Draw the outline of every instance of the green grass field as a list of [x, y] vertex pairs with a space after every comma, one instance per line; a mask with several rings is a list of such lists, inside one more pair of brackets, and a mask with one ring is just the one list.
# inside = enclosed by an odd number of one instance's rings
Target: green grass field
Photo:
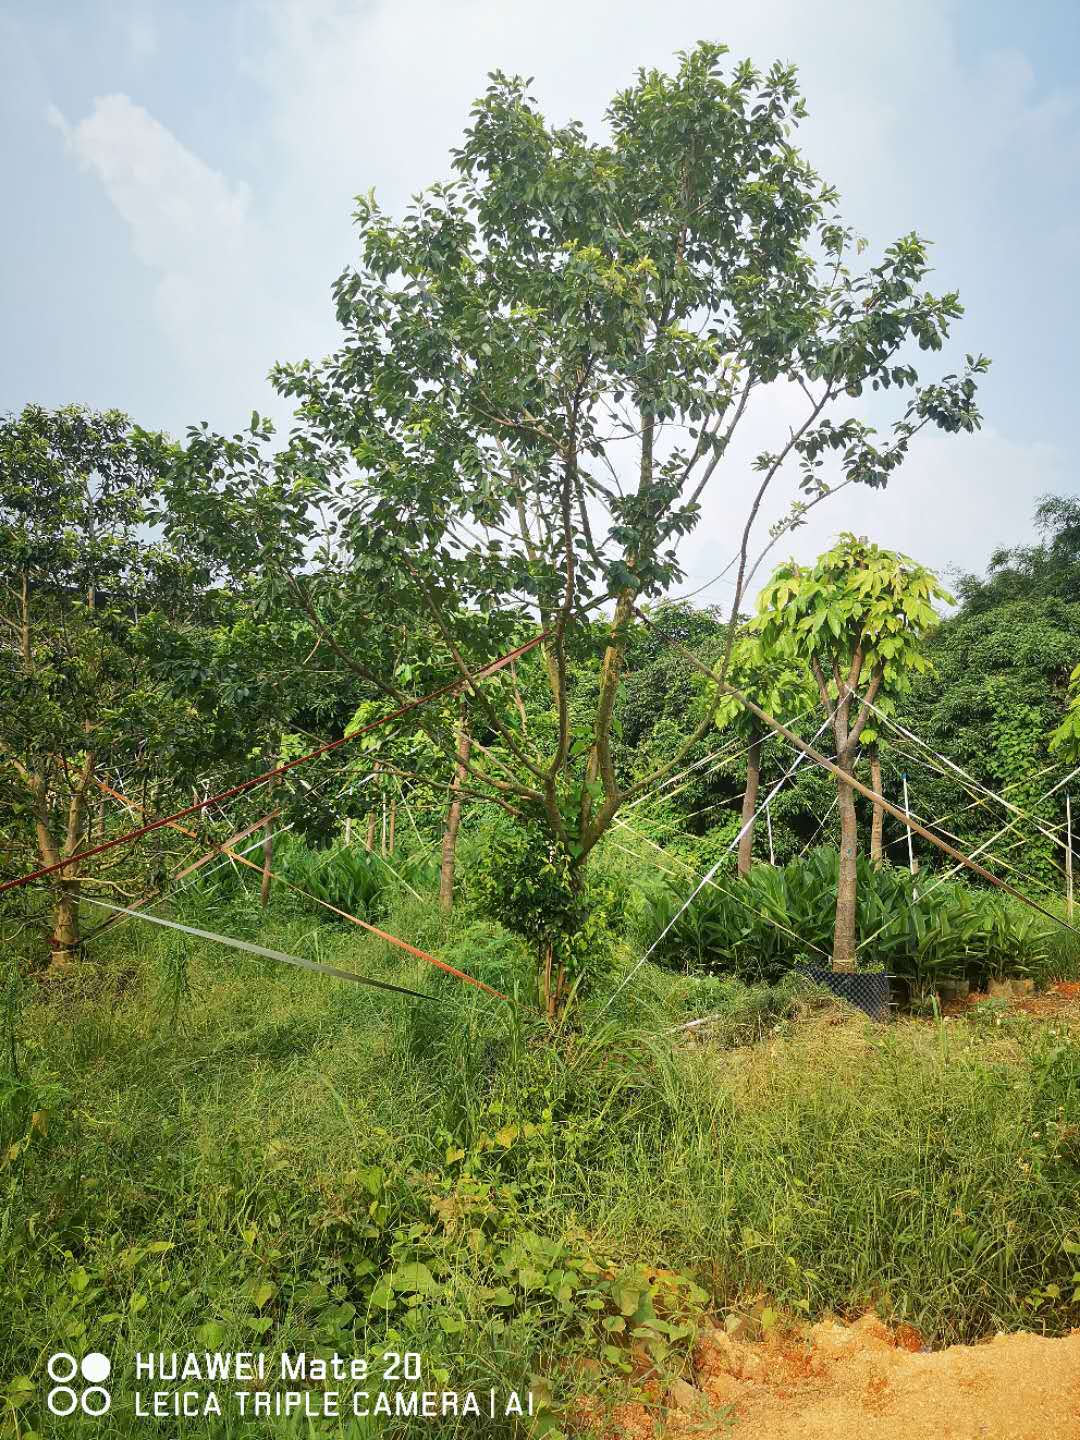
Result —
[[[152, 1422], [133, 1414], [132, 1356], [141, 1351], [288, 1350], [379, 1357], [385, 1352], [419, 1352], [431, 1388], [529, 1390], [550, 1403], [540, 1420], [443, 1420], [438, 1434], [522, 1435], [560, 1426], [560, 1408], [577, 1388], [623, 1394], [645, 1363], [678, 1374], [697, 1318], [763, 1295], [778, 1318], [875, 1308], [939, 1344], [1024, 1326], [1057, 1334], [1080, 1322], [1066, 1245], [1080, 1238], [1080, 1043], [1075, 1035], [982, 1006], [970, 1020], [873, 1025], [787, 987], [774, 992], [644, 970], [601, 1016], [620, 971], [555, 1035], [529, 1013], [467, 990], [353, 930], [281, 909], [264, 920], [264, 943], [430, 991], [425, 1003], [328, 980], [131, 922], [119, 928], [67, 982], [26, 992], [17, 1022], [19, 1073], [2, 1079], [0, 1435], [144, 1436]], [[43, 1411], [46, 1357], [58, 1350], [107, 1353], [114, 1361], [113, 1408], [103, 1420], [57, 1420]], [[413, 1432], [356, 1421], [252, 1421], [226, 1416], [156, 1422], [165, 1435], [354, 1437]], [[461, 961], [477, 935], [455, 936], [434, 908], [412, 901], [390, 927]], [[697, 1039], [670, 1030], [695, 1012], [722, 1017]], [[254, 936], [258, 921], [238, 909], [219, 928]]]

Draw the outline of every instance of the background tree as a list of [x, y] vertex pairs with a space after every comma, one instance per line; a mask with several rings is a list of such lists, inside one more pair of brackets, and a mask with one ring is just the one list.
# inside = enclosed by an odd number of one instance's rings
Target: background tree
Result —
[[[750, 624], [766, 651], [790, 661], [802, 660], [810, 667], [833, 732], [838, 768], [852, 774], [861, 736], [874, 737], [871, 705], [906, 692], [914, 676], [931, 669], [922, 647], [925, 637], [939, 621], [932, 602], [952, 600], [930, 572], [904, 556], [884, 549], [848, 533], [809, 570], [790, 562], [778, 567], [761, 593], [757, 615]], [[857, 821], [854, 791], [842, 780], [837, 793], [840, 818], [840, 864], [833, 951], [833, 969], [855, 969]]]
[[[20, 864], [50, 866], [86, 847], [97, 806], [96, 774], [121, 771], [129, 782], [166, 769], [181, 784], [206, 752], [206, 734], [195, 707], [162, 672], [181, 633], [209, 623], [213, 607], [197, 557], [148, 538], [172, 456], [163, 437], [139, 430], [118, 412], [95, 413], [75, 406], [56, 411], [30, 406], [0, 422], [0, 641], [7, 660], [0, 668], [0, 802], [9, 858]], [[80, 871], [73, 866], [51, 877], [52, 917], [50, 948], [55, 963], [67, 961], [80, 946]]]
[[[733, 645], [728, 673], [729, 682], [773, 716], [789, 722], [814, 704], [813, 683], [807, 666], [793, 663], [777, 648], [768, 646], [756, 632], [745, 632]], [[740, 877], [749, 874], [753, 850], [754, 825], [760, 780], [762, 747], [766, 738], [764, 724], [732, 697], [726, 695], [716, 707], [715, 720], [720, 729], [731, 729], [747, 746], [746, 777], [740, 821], [741, 833], [738, 850], [737, 870]]]
[[1032, 545], [999, 548], [992, 553], [986, 576], [960, 575], [955, 587], [967, 615], [982, 613], [1014, 600], [1058, 599], [1070, 603], [1080, 602], [1080, 497], [1073, 495], [1047, 495], [1040, 498], [1034, 516], [1035, 527], [1042, 538]]

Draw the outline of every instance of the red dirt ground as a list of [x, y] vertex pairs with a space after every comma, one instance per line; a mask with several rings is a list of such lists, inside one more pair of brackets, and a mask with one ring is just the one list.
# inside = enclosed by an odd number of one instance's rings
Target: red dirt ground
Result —
[[[1068, 1021], [1080, 1021], [1080, 981], [1058, 981], [1042, 992], [1026, 993], [1015, 993], [1005, 996], [1010, 1008], [1041, 1019], [1060, 1019]], [[973, 993], [961, 999], [950, 1001], [942, 1006], [942, 1013], [950, 1017], [961, 1018], [977, 1005], [990, 999], [985, 993]]]
[[1080, 982], [1057, 982], [1044, 992], [1019, 998], [1012, 1002], [1014, 1007], [1026, 1013], [1045, 1018], [1080, 1018]]

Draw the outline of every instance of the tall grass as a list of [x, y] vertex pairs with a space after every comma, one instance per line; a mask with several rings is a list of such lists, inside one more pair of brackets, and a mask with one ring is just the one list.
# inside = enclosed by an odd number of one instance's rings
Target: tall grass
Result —
[[[133, 924], [119, 929], [66, 989], [36, 996], [21, 1015], [21, 1067], [0, 1092], [0, 1257], [5, 1289], [0, 1341], [0, 1387], [29, 1376], [34, 1396], [7, 1412], [39, 1426], [42, 1358], [55, 1349], [104, 1350], [124, 1377], [136, 1350], [284, 1348], [378, 1354], [386, 1346], [421, 1350], [429, 1376], [452, 1388], [525, 1385], [545, 1371], [557, 1393], [573, 1388], [566, 1357], [596, 1348], [583, 1299], [567, 1305], [496, 1275], [507, 1254], [548, 1246], [616, 1268], [642, 1264], [686, 1272], [704, 1286], [716, 1311], [758, 1292], [807, 1315], [875, 1306], [939, 1344], [1021, 1325], [1058, 1331], [1080, 1321], [1076, 1308], [1041, 1294], [1067, 1276], [1063, 1240], [1076, 1233], [1080, 1159], [1080, 1047], [1075, 1039], [1018, 1021], [876, 1026], [810, 1005], [794, 987], [780, 992], [643, 970], [601, 1018], [603, 995], [555, 1034], [526, 1006], [510, 1007], [400, 956], [379, 941], [282, 905], [261, 921], [272, 946], [425, 989], [432, 999], [415, 1003], [322, 978]], [[387, 923], [508, 991], [529, 981], [529, 959], [505, 930], [442, 917], [435, 904], [404, 894]], [[97, 1436], [142, 1434], [122, 1378], [109, 1420], [89, 1423]], [[424, 1294], [380, 1296], [379, 1281], [420, 1262], [432, 1280]], [[218, 1425], [177, 1421], [176, 1434], [240, 1436], [244, 1427], [227, 1417]], [[722, 1018], [701, 1034], [669, 1033], [687, 1018], [709, 1012]], [[464, 1205], [482, 1242], [470, 1243], [447, 1219]], [[240, 911], [215, 916], [224, 932], [253, 922]], [[362, 1436], [362, 1429], [315, 1427], [309, 1435]], [[508, 1424], [490, 1422], [468, 1434], [512, 1434]], [[283, 1422], [257, 1433], [297, 1434]], [[493, 1284], [511, 1296], [493, 1309]]]

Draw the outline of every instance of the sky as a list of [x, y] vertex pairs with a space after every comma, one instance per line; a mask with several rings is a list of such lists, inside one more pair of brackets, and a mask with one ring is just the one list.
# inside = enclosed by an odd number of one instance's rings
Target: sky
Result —
[[[1080, 10], [1073, 0], [874, 0], [739, 0], [543, 0], [231, 0], [0, 0], [0, 152], [7, 196], [0, 232], [0, 414], [32, 402], [122, 408], [142, 424], [179, 434], [201, 419], [231, 433], [256, 409], [288, 422], [265, 377], [273, 362], [323, 356], [337, 341], [329, 285], [355, 254], [352, 197], [373, 187], [383, 209], [398, 213], [413, 193], [449, 174], [448, 156], [491, 69], [528, 74], [550, 121], [578, 118], [599, 135], [607, 102], [643, 66], [671, 66], [676, 52], [710, 38], [765, 67], [776, 58], [797, 63], [810, 114], [798, 141], [817, 170], [840, 189], [844, 218], [871, 241], [870, 256], [913, 228], [933, 241], [933, 289], [959, 290], [966, 310], [948, 354], [928, 360], [926, 378], [980, 351], [994, 363], [980, 390], [985, 426], [976, 437], [923, 434], [887, 491], [844, 490], [778, 548], [807, 560], [847, 528], [910, 554], [939, 571], [981, 570], [994, 547], [1030, 539], [1036, 497], [1078, 489], [1071, 449], [1080, 322], [1080, 83], [1076, 66]], [[795, 414], [792, 396], [773, 390], [753, 410], [683, 551], [684, 592], [706, 585], [698, 599], [724, 604], [726, 580], [712, 580], [730, 560], [747, 508], [753, 454], [779, 447]], [[794, 471], [760, 518], [759, 538], [796, 493]]]

